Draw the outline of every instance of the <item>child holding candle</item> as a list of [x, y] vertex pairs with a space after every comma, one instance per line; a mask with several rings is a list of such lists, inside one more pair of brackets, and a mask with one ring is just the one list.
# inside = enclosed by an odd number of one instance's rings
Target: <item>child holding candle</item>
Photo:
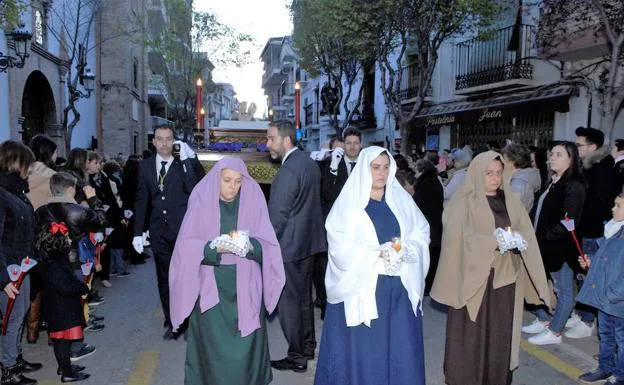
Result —
[[81, 366], [71, 365], [70, 356], [71, 342], [83, 339], [83, 329], [85, 322], [81, 302], [81, 297], [86, 296], [89, 290], [86, 284], [79, 280], [74, 273], [68, 258], [71, 242], [67, 226], [63, 223], [53, 222], [39, 233], [36, 245], [37, 252], [46, 260], [42, 275], [44, 283], [43, 298], [43, 314], [48, 323], [49, 336], [53, 343], [55, 356], [59, 367], [58, 372], [61, 376], [61, 382], [72, 382], [79, 381], [89, 378], [88, 374], [82, 372], [85, 368]]
[[610, 385], [624, 385], [624, 191], [615, 200], [615, 204], [612, 209], [613, 219], [605, 224], [603, 238], [598, 240], [599, 248], [593, 256], [579, 256], [579, 262], [582, 267], [589, 270], [586, 280], [577, 298], [578, 301], [589, 305], [598, 309], [598, 331], [600, 339], [599, 358], [599, 367], [580, 376], [579, 380], [584, 383], [592, 383], [609, 379], [605, 384]]

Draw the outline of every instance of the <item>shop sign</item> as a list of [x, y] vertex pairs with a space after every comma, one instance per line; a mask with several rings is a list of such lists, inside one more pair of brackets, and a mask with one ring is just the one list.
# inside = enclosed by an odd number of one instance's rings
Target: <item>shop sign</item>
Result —
[[487, 120], [497, 119], [501, 119], [503, 116], [503, 111], [501, 110], [490, 110], [486, 108], [482, 111], [482, 114], [478, 120], [480, 122]]
[[426, 122], [426, 126], [444, 125], [448, 124], [452, 124], [456, 123], [456, 119], [455, 115], [447, 115], [449, 114], [445, 115], [433, 117], [428, 118]]

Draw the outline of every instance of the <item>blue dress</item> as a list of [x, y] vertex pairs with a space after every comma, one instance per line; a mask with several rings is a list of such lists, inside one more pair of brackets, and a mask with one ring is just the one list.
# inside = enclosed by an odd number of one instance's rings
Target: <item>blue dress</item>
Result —
[[[376, 300], [379, 318], [371, 321], [371, 328], [363, 324], [355, 327], [346, 327], [344, 304], [327, 304], [326, 312], [314, 385], [425, 385], [425, 376], [422, 315], [415, 316], [408, 294], [399, 277], [379, 275], [376, 290]], [[394, 238], [401, 235], [398, 221], [384, 200], [376, 201], [371, 199], [366, 207], [366, 211], [374, 225], [380, 245]]]

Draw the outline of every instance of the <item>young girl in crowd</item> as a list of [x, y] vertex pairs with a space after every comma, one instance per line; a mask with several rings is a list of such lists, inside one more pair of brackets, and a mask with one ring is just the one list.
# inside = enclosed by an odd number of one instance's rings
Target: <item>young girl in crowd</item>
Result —
[[79, 381], [89, 378], [89, 374], [83, 373], [84, 367], [70, 364], [70, 346], [73, 341], [83, 339], [83, 329], [85, 322], [81, 302], [81, 297], [87, 295], [89, 288], [75, 276], [68, 258], [71, 242], [68, 229], [64, 222], [59, 223], [53, 222], [48, 226], [44, 227], [38, 236], [36, 247], [44, 262], [43, 275], [44, 286], [43, 295], [43, 314], [48, 323], [49, 336], [53, 343], [55, 356], [59, 366], [58, 372], [63, 383]]
[[579, 257], [579, 261], [582, 267], [589, 270], [586, 280], [577, 298], [578, 301], [589, 305], [598, 309], [598, 330], [600, 339], [599, 356], [599, 367], [580, 376], [579, 380], [584, 383], [593, 383], [609, 379], [604, 385], [624, 385], [624, 191], [616, 199], [612, 210], [613, 219], [606, 223], [604, 230], [604, 237], [598, 241], [599, 247], [598, 251], [592, 256]]

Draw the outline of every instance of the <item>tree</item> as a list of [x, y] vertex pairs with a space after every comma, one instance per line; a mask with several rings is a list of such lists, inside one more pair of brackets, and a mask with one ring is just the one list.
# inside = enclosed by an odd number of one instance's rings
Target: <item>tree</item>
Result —
[[95, 47], [94, 39], [91, 38], [97, 14], [101, 10], [104, 0], [77, 0], [71, 3], [61, 2], [51, 5], [50, 10], [52, 19], [48, 25], [48, 31], [57, 40], [66, 59], [65, 74], [65, 82], [67, 89], [66, 103], [63, 112], [61, 127], [64, 137], [66, 152], [71, 151], [71, 141], [74, 129], [82, 117], [76, 105], [78, 101], [82, 96], [78, 86], [82, 83], [82, 77], [85, 73], [87, 65], [86, 54]]
[[171, 106], [170, 117], [175, 123], [176, 131], [183, 133], [185, 142], [189, 137], [194, 129], [196, 108], [195, 103], [196, 91], [195, 84], [200, 76], [204, 83], [204, 91], [212, 91], [214, 84], [211, 79], [211, 72], [215, 65], [230, 65], [241, 66], [250, 62], [251, 48], [254, 40], [250, 35], [239, 32], [232, 27], [220, 22], [213, 12], [194, 12], [188, 6], [186, 0], [164, 0], [169, 18], [168, 22], [156, 29], [150, 29], [146, 43], [152, 52], [163, 59], [158, 66], [152, 66], [152, 71], [159, 75], [160, 88], [167, 92]]
[[20, 21], [20, 14], [25, 8], [23, 1], [19, 0], [0, 0], [0, 28], [7, 26], [10, 27], [14, 27], [18, 25]]
[[605, 137], [613, 140], [614, 126], [624, 107], [624, 2], [614, 0], [543, 0], [542, 4], [544, 11], [540, 19], [540, 29], [538, 44], [546, 60], [558, 58], [561, 49], [565, 50], [583, 43], [600, 47], [594, 57], [584, 60], [572, 60], [557, 64], [562, 74], [561, 83], [578, 85], [584, 87], [593, 95], [599, 98], [598, 110], [601, 116], [600, 129], [605, 133]]
[[[341, 136], [342, 132], [352, 121], [361, 104], [364, 87], [362, 80], [357, 88], [356, 83], [363, 78], [364, 71], [374, 66], [374, 51], [367, 45], [370, 41], [364, 25], [353, 21], [357, 12], [353, 0], [294, 0], [290, 8], [294, 23], [293, 39], [301, 67], [313, 76], [325, 75], [328, 83], [323, 87], [327, 92], [321, 93], [331, 124], [335, 129], [337, 136]], [[353, 104], [350, 104], [352, 94], [358, 95]], [[340, 121], [341, 104], [345, 119]]]
[[[430, 87], [433, 73], [438, 61], [438, 52], [442, 44], [451, 38], [470, 32], [476, 32], [489, 26], [493, 17], [500, 11], [499, 1], [491, 0], [360, 0], [361, 6], [367, 10], [364, 14], [368, 15], [367, 25], [376, 35], [377, 66], [380, 72], [383, 96], [387, 106], [393, 115], [401, 133], [401, 154], [408, 155], [409, 124], [419, 112]], [[414, 83], [417, 89], [410, 108], [406, 108], [402, 102], [401, 87], [404, 74], [402, 70], [406, 62], [406, 52], [410, 47], [415, 53], [416, 78]]]

